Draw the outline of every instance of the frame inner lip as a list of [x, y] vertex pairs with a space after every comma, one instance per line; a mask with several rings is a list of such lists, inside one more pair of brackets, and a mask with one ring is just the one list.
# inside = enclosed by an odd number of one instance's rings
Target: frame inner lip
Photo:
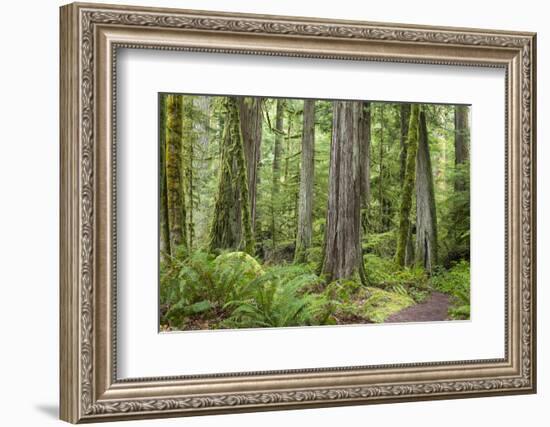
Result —
[[[321, 373], [344, 375], [356, 371], [371, 371], [379, 369], [392, 370], [414, 368], [426, 368], [427, 372], [430, 368], [449, 367], [459, 367], [465, 369], [479, 365], [505, 365], [509, 362], [508, 345], [508, 278], [505, 274], [505, 327], [504, 358], [403, 363], [389, 364], [340, 366], [319, 368], [304, 368], [277, 370], [247, 371], [239, 372], [224, 372], [208, 374], [179, 375], [147, 377], [117, 378], [117, 321], [116, 268], [113, 269], [113, 307], [111, 315], [113, 319], [112, 336], [112, 362], [113, 370], [111, 380], [113, 384], [146, 383], [157, 381], [178, 381], [185, 382], [194, 380], [277, 376], [281, 375], [286, 376]], [[112, 56], [111, 77], [112, 83], [112, 148], [113, 154], [112, 168], [116, 172], [116, 109], [117, 105], [116, 84], [117, 78], [116, 67], [118, 50], [122, 48], [131, 49], [165, 50], [230, 54], [240, 54], [274, 56], [270, 50], [238, 49], [210, 47], [211, 48], [155, 44], [149, 43], [132, 43], [110, 40]], [[398, 59], [374, 57], [326, 55], [310, 54], [306, 53], [280, 52], [275, 56], [322, 59], [330, 59], [372, 62], [390, 62], [423, 65], [449, 65], [479, 68], [505, 68], [505, 82], [508, 82], [509, 74], [508, 64], [500, 62], [480, 62], [443, 61], [428, 59]], [[115, 173], [112, 186], [113, 200], [113, 228], [112, 241], [116, 243], [116, 201], [117, 187]], [[508, 266], [508, 242], [505, 238], [505, 271]], [[505, 83], [505, 110], [508, 111], [508, 85]], [[508, 135], [505, 131], [506, 146], [505, 153], [505, 163], [508, 159]], [[506, 190], [505, 204], [506, 218], [508, 210], [508, 193]], [[116, 267], [116, 247], [113, 251], [112, 264]], [[505, 186], [508, 187], [508, 170], [505, 166]]]

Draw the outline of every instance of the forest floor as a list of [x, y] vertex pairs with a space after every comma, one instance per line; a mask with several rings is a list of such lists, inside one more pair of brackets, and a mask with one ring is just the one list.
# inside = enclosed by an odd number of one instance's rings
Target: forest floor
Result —
[[391, 315], [386, 319], [385, 323], [408, 322], [439, 321], [448, 320], [449, 300], [449, 296], [439, 292], [433, 292], [431, 296], [428, 299], [421, 303], [411, 306]]

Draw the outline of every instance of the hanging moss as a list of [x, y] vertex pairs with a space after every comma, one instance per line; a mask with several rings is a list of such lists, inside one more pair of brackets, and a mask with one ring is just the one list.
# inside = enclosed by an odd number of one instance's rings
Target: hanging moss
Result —
[[170, 237], [170, 245], [172, 252], [179, 246], [187, 247], [186, 228], [186, 214], [185, 197], [182, 186], [182, 97], [179, 95], [166, 95], [166, 102], [167, 115], [166, 120], [166, 183], [167, 199], [168, 217]]
[[418, 143], [419, 119], [420, 108], [418, 104], [414, 104], [411, 108], [410, 119], [407, 141], [407, 156], [400, 208], [398, 237], [396, 255], [396, 261], [398, 265], [403, 266], [405, 265], [406, 250], [411, 221], [410, 220], [410, 215], [412, 208], [413, 191], [415, 186], [416, 160]]
[[214, 212], [210, 230], [209, 248], [212, 252], [221, 249], [234, 249], [243, 250], [250, 254], [254, 253], [254, 243], [252, 231], [248, 191], [247, 173], [237, 100], [231, 96], [225, 99], [224, 110], [225, 119], [221, 145], [220, 172], [218, 182], [218, 189], [214, 206]]

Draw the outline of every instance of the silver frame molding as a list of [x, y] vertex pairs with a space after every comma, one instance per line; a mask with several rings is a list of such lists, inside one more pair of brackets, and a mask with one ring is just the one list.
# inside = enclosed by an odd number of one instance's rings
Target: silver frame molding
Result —
[[[61, 7], [60, 118], [61, 158], [60, 245], [60, 417], [72, 423], [83, 422], [376, 403], [528, 393], [536, 392], [536, 115], [536, 35], [532, 33], [361, 22], [76, 3]], [[119, 48], [184, 50], [233, 54], [272, 55], [336, 59], [498, 67], [506, 70], [506, 168], [505, 255], [506, 260], [505, 355], [504, 359], [241, 373], [165, 378], [117, 379], [116, 366], [116, 55]]]

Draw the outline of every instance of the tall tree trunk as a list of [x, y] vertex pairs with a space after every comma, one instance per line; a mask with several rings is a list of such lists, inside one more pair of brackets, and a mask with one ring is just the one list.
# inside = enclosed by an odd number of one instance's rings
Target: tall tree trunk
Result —
[[[410, 116], [411, 108], [410, 104], [402, 103], [400, 106], [400, 171], [399, 169], [400, 183], [401, 187], [403, 187], [406, 166], [407, 154], [407, 140]], [[411, 224], [408, 233], [405, 257], [405, 265], [410, 266], [414, 261], [414, 247], [412, 235], [413, 224]]]
[[358, 273], [363, 284], [367, 283], [362, 256], [361, 239], [360, 208], [361, 204], [360, 193], [360, 176], [361, 170], [360, 153], [361, 125], [363, 110], [363, 103], [354, 101], [334, 101], [333, 114], [333, 124], [329, 173], [329, 191], [323, 260], [321, 270], [327, 277], [329, 281], [346, 278], [351, 278]]
[[[455, 149], [455, 166], [462, 164], [469, 159], [469, 133], [468, 106], [455, 106], [455, 137], [454, 141]], [[465, 191], [463, 179], [457, 178], [454, 183], [455, 191]]]
[[169, 239], [172, 255], [178, 246], [186, 246], [187, 241], [186, 232], [186, 216], [185, 195], [183, 189], [182, 152], [182, 96], [178, 95], [166, 95], [166, 101], [167, 115], [166, 120], [167, 124], [166, 143], [166, 182], [169, 231], [170, 234]]
[[283, 125], [284, 103], [283, 99], [277, 99], [276, 104], [275, 136], [274, 140], [273, 153], [272, 176], [271, 208], [271, 234], [273, 246], [275, 247], [277, 239], [277, 221], [279, 197], [281, 172], [280, 167], [282, 146], [283, 134]]
[[404, 181], [407, 155], [407, 140], [410, 112], [411, 109], [410, 104], [402, 103], [400, 106], [400, 171], [400, 179], [401, 185]]
[[159, 127], [159, 212], [160, 222], [159, 226], [160, 230], [160, 238], [159, 246], [161, 258], [166, 261], [168, 257], [171, 253], [169, 236], [168, 207], [166, 169], [166, 95], [160, 93], [159, 98], [159, 110], [160, 114]]
[[250, 97], [240, 97], [238, 101], [240, 115], [244, 149], [247, 167], [247, 176], [251, 222], [253, 230], [256, 230], [256, 224], [257, 186], [259, 179], [258, 172], [258, 168], [260, 157], [262, 134], [262, 98]]
[[361, 194], [361, 221], [363, 233], [367, 233], [368, 223], [368, 214], [369, 208], [371, 187], [370, 184], [370, 157], [371, 135], [371, 102], [365, 102], [363, 106], [363, 113], [360, 125], [361, 134], [360, 141], [361, 177], [361, 186], [360, 190]]
[[312, 235], [313, 190], [314, 182], [314, 151], [315, 129], [315, 100], [305, 100], [303, 112], [303, 126], [301, 156], [299, 195], [298, 208], [298, 221], [295, 254], [294, 260], [297, 262], [307, 262], [307, 252], [311, 245]]
[[416, 163], [417, 148], [418, 146], [419, 122], [419, 114], [420, 112], [418, 104], [414, 104], [411, 108], [410, 120], [409, 125], [407, 141], [407, 157], [404, 181], [402, 189], [399, 219], [399, 224], [396, 257], [397, 264], [405, 267], [406, 249], [410, 233], [411, 222], [410, 217], [412, 207], [413, 192], [415, 185]]
[[379, 105], [379, 112], [380, 130], [379, 153], [379, 178], [378, 187], [379, 209], [380, 229], [378, 230], [382, 232], [386, 231], [385, 224], [384, 214], [385, 208], [385, 204], [383, 192], [383, 184], [384, 170], [383, 166], [384, 150], [384, 129], [385, 125], [384, 118], [384, 104]]
[[251, 225], [246, 166], [237, 100], [235, 97], [227, 97], [225, 101], [225, 114], [224, 127], [221, 145], [220, 171], [218, 181], [218, 187], [210, 231], [210, 241], [209, 246], [211, 251], [222, 249], [243, 250], [251, 254], [255, 251]]
[[416, 264], [422, 266], [428, 271], [432, 271], [433, 267], [437, 264], [437, 227], [435, 197], [432, 168], [430, 154], [425, 112], [420, 112], [420, 118], [417, 157], [416, 180]]
[[182, 96], [182, 145], [183, 151], [182, 164], [184, 179], [184, 188], [186, 203], [187, 201], [186, 224], [187, 244], [189, 249], [192, 250], [194, 238], [194, 222], [193, 218], [194, 204], [194, 150], [197, 139], [195, 128], [195, 118], [194, 100], [192, 96]]
[[285, 134], [286, 140], [284, 170], [283, 178], [282, 182], [286, 185], [288, 185], [289, 173], [289, 162], [291, 155], [291, 133], [293, 121], [293, 112], [287, 109], [287, 125], [286, 136]]

